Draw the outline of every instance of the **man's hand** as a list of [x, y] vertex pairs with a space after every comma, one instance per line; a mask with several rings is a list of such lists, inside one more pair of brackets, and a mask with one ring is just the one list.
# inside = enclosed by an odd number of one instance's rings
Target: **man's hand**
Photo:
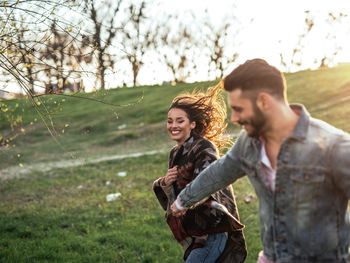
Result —
[[181, 208], [176, 205], [177, 200], [176, 199], [174, 203], [173, 201], [173, 203], [170, 208], [171, 208], [171, 210], [172, 214], [176, 217], [179, 217], [185, 214], [188, 209], [183, 207]]

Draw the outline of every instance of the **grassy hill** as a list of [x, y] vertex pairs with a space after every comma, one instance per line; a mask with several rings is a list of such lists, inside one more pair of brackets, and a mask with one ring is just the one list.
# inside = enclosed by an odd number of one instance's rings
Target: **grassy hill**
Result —
[[[158, 149], [166, 149], [170, 143], [165, 132], [165, 118], [168, 107], [172, 99], [181, 92], [208, 87], [216, 82], [203, 82], [205, 83], [187, 84], [172, 86], [159, 86], [117, 89], [89, 94], [83, 94], [75, 97], [58, 95], [43, 96], [36, 99], [38, 106], [34, 107], [32, 101], [27, 100], [11, 101], [13, 105], [18, 103], [17, 112], [23, 112], [24, 131], [13, 142], [10, 148], [1, 149], [0, 156], [3, 168], [8, 166], [42, 161], [66, 159], [72, 157], [86, 157], [142, 151]], [[325, 120], [345, 130], [350, 131], [350, 122], [346, 121], [350, 108], [349, 104], [350, 92], [350, 65], [344, 65], [336, 68], [313, 71], [304, 71], [286, 75], [288, 86], [288, 95], [290, 102], [299, 102], [305, 104], [314, 116]], [[0, 130], [8, 129], [6, 122], [0, 117]]]
[[[7, 166], [41, 161], [64, 159], [74, 157], [87, 157], [114, 154], [118, 154], [157, 149], [169, 146], [169, 141], [165, 132], [165, 125], [164, 121], [168, 107], [173, 97], [180, 92], [198, 88], [208, 87], [209, 83], [202, 83], [198, 84], [186, 84], [175, 86], [163, 86], [128, 88], [111, 90], [88, 94], [80, 94], [76, 96], [48, 95], [34, 99], [37, 106], [33, 106], [33, 101], [23, 100], [8, 102], [13, 105], [18, 104], [17, 112], [23, 112], [24, 131], [11, 144], [9, 148], [0, 150], [0, 159], [4, 161], [2, 168]], [[0, 123], [0, 130], [8, 129], [3, 119]]]
[[[35, 108], [29, 100], [8, 101], [10, 108], [18, 104], [17, 112], [23, 112], [24, 129], [22, 134], [16, 137], [8, 147], [0, 149], [1, 170], [14, 166], [23, 169], [34, 163], [50, 163], [64, 159], [88, 158], [153, 150], [166, 150], [161, 153], [150, 156], [103, 162], [83, 166], [67, 167], [45, 171], [32, 171], [22, 178], [0, 181], [0, 262], [170, 262], [181, 262], [181, 250], [172, 237], [164, 221], [163, 213], [151, 190], [153, 180], [165, 174], [168, 150], [173, 143], [168, 138], [165, 131], [165, 117], [170, 102], [178, 93], [196, 88], [205, 88], [214, 83], [201, 83], [173, 86], [126, 88], [79, 95], [83, 98], [54, 95], [39, 97], [36, 102], [41, 104]], [[348, 117], [350, 113], [350, 65], [344, 65], [336, 68], [313, 71], [304, 71], [286, 75], [289, 88], [288, 93], [290, 102], [299, 102], [305, 104], [313, 116], [318, 117], [345, 130], [350, 131]], [[245, 233], [249, 250], [248, 262], [256, 262], [256, 257], [261, 247], [257, 214], [258, 202], [247, 179], [241, 179], [234, 185], [241, 218], [246, 227]], [[120, 198], [113, 202], [106, 202], [106, 194], [120, 192]], [[3, 132], [9, 129], [2, 116], [0, 116], [0, 128]], [[124, 171], [128, 174], [124, 177], [118, 176], [119, 171]], [[251, 202], [243, 201], [248, 195], [253, 197]], [[231, 124], [228, 131], [233, 131]]]

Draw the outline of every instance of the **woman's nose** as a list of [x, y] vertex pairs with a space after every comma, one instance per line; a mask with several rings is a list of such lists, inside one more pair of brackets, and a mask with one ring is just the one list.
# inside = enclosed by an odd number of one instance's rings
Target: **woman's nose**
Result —
[[173, 129], [177, 127], [177, 125], [173, 123], [171, 124], [169, 124], [168, 127], [169, 129]]

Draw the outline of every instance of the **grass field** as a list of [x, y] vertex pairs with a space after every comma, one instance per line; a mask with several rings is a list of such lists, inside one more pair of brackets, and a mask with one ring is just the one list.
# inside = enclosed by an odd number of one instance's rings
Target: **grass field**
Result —
[[[152, 183], [155, 178], [165, 173], [167, 156], [163, 154], [135, 159], [128, 159], [116, 162], [104, 162], [97, 165], [55, 170], [48, 174], [33, 174], [30, 178], [9, 180], [2, 183], [0, 189], [1, 196], [0, 215], [0, 262], [159, 262], [181, 262], [182, 250], [171, 236], [165, 223], [163, 213], [151, 190]], [[236, 187], [242, 219], [247, 225], [246, 234], [250, 245], [252, 262], [260, 246], [256, 213], [257, 205], [256, 198], [249, 204], [243, 203], [243, 198], [246, 193], [253, 193], [245, 180], [238, 183]], [[120, 198], [113, 202], [106, 202], [105, 197], [108, 193], [121, 192]], [[127, 171], [127, 177], [117, 177], [118, 171]]]
[[[8, 102], [11, 108], [18, 102], [18, 111], [23, 113], [24, 131], [12, 141], [9, 147], [0, 148], [0, 262], [181, 262], [181, 249], [171, 236], [163, 217], [163, 213], [151, 190], [152, 181], [166, 172], [167, 152], [172, 143], [167, 137], [164, 127], [164, 121], [169, 102], [180, 92], [209, 86], [214, 83], [200, 83], [175, 86], [149, 87], [141, 87], [130, 89], [120, 89], [82, 95], [85, 99], [52, 95], [40, 98], [40, 105], [36, 108], [27, 100], [14, 101]], [[350, 132], [348, 117], [350, 113], [350, 65], [345, 65], [336, 68], [316, 71], [305, 71], [287, 75], [288, 93], [291, 102], [300, 102], [306, 105], [312, 114]], [[249, 250], [248, 263], [255, 262], [257, 254], [261, 247], [257, 214], [258, 203], [256, 197], [248, 204], [243, 201], [244, 197], [254, 193], [246, 178], [236, 182], [234, 186], [242, 221], [246, 224], [245, 233]], [[152, 155], [115, 161], [108, 161], [80, 166], [30, 172], [20, 178], [1, 180], [1, 172], [10, 167], [17, 167], [18, 171], [36, 163], [50, 163], [62, 160], [69, 160], [148, 151], [149, 150], [165, 150], [165, 152]], [[121, 196], [115, 202], [106, 202], [106, 194], [120, 192]], [[0, 115], [0, 129], [5, 132], [9, 129], [4, 119]], [[121, 171], [126, 171], [127, 175], [123, 178], [116, 175]], [[51, 136], [43, 121], [44, 119], [55, 137]], [[230, 125], [229, 132], [235, 129]]]

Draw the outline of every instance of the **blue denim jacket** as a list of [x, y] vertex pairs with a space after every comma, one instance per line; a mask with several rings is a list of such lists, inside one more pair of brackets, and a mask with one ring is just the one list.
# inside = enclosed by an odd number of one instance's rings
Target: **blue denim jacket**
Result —
[[350, 224], [349, 208], [350, 190], [350, 135], [337, 129], [322, 121], [312, 118], [302, 105], [290, 105], [295, 110], [300, 111], [300, 117], [292, 135], [283, 142], [278, 156], [275, 186], [275, 192], [270, 191], [261, 180], [260, 158], [261, 144], [259, 140], [248, 136], [246, 132], [242, 131], [233, 147], [221, 158], [212, 164], [179, 194], [180, 200], [185, 207], [189, 207], [214, 192], [242, 177], [247, 175], [256, 192], [260, 202], [259, 207], [261, 237], [265, 255], [270, 259], [279, 262], [293, 263], [316, 262], [349, 262]]

